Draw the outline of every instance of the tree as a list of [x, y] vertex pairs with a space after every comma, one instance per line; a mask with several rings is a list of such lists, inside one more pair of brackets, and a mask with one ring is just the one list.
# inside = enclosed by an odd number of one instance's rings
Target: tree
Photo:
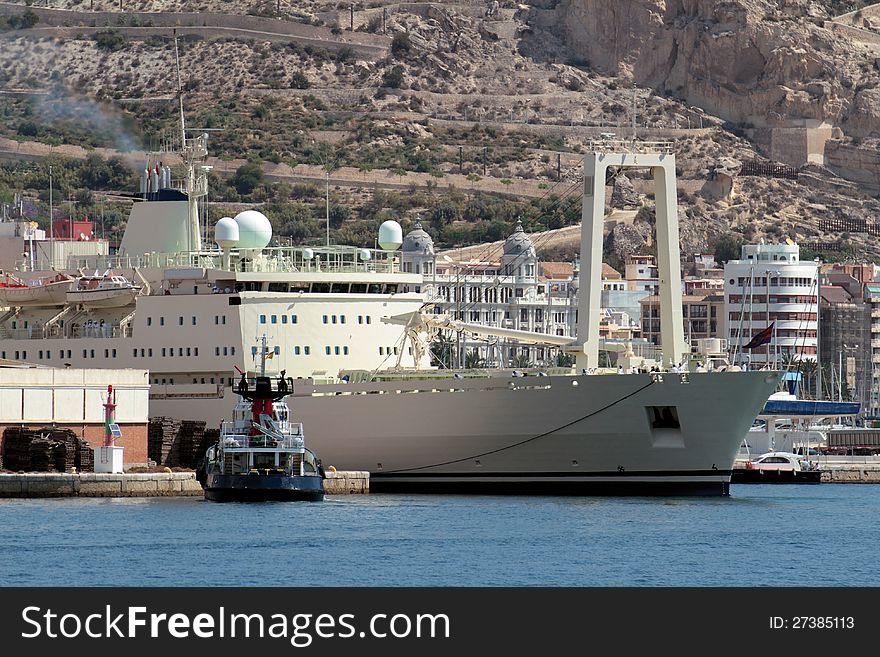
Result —
[[383, 76], [382, 83], [382, 87], [393, 88], [399, 88], [403, 82], [404, 70], [402, 66], [397, 65], [389, 70], [387, 70]]
[[90, 189], [106, 189], [108, 186], [113, 176], [113, 170], [109, 164], [104, 158], [97, 154], [90, 154], [80, 167], [79, 176], [84, 186]]
[[238, 168], [231, 181], [233, 186], [241, 195], [245, 196], [251, 194], [263, 181], [263, 172], [261, 163], [257, 161], [252, 161]]
[[329, 213], [330, 224], [332, 228], [337, 229], [343, 224], [343, 222], [349, 219], [351, 215], [351, 211], [349, 207], [345, 205], [331, 205]]
[[724, 233], [716, 241], [714, 247], [714, 253], [715, 261], [719, 264], [723, 264], [731, 260], [739, 259], [741, 255], [741, 248], [743, 244], [743, 239], [732, 233]]
[[431, 362], [432, 366], [448, 369], [451, 369], [454, 349], [454, 343], [452, 338], [443, 333], [439, 333], [436, 339], [432, 342], [430, 347], [431, 357]]
[[477, 369], [485, 367], [485, 361], [481, 358], [477, 349], [469, 350], [465, 355], [465, 361], [464, 365], [466, 369]]
[[518, 369], [522, 369], [531, 367], [531, 360], [529, 356], [523, 353], [519, 353], [510, 359], [510, 367]]
[[397, 32], [392, 39], [391, 48], [391, 54], [396, 59], [403, 59], [412, 50], [412, 43], [409, 36], [406, 32]]
[[442, 227], [451, 223], [458, 217], [458, 211], [455, 205], [444, 201], [439, 204], [433, 211], [431, 215], [431, 223], [434, 228], [439, 231]]
[[290, 86], [294, 89], [307, 89], [310, 87], [310, 83], [308, 79], [305, 74], [300, 71], [295, 71], [291, 76]]
[[555, 358], [555, 363], [556, 367], [570, 367], [574, 364], [575, 358], [570, 354], [566, 353], [562, 351], [558, 351]]

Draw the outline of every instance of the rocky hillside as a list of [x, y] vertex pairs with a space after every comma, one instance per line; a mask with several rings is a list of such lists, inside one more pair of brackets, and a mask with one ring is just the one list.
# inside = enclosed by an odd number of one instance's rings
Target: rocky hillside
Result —
[[[679, 157], [683, 250], [709, 250], [718, 236], [736, 230], [745, 239], [796, 239], [832, 258], [880, 256], [871, 232], [880, 207], [880, 160], [877, 156], [880, 22], [869, 7], [846, 18], [831, 20], [859, 3], [751, 0], [547, 0], [530, 2], [354, 3], [316, 0], [292, 3], [209, 0], [131, 0], [120, 14], [117, 2], [68, 0], [53, 4], [64, 12], [0, 3], [0, 136], [21, 142], [74, 143], [125, 151], [150, 147], [174, 120], [176, 89], [172, 29], [178, 32], [189, 125], [212, 128], [212, 152], [232, 165], [227, 182], [218, 180], [214, 200], [277, 203], [292, 239], [309, 239], [309, 208], [321, 199], [317, 190], [289, 185], [323, 178], [321, 168], [333, 170], [338, 237], [366, 241], [377, 220], [393, 215], [408, 224], [416, 214], [432, 217], [430, 228], [441, 243], [452, 244], [501, 235], [519, 215], [530, 229], [557, 228], [578, 221], [577, 156], [600, 132], [629, 137], [634, 113], [640, 138], [674, 140]], [[617, 202], [646, 208], [631, 221], [608, 222], [608, 248], [618, 255], [652, 248], [650, 186], [638, 172], [618, 181]], [[237, 185], [232, 174], [249, 159], [262, 160], [262, 185]], [[376, 181], [391, 180], [425, 194], [383, 192], [384, 208], [376, 208]], [[789, 169], [760, 167], [775, 160]], [[299, 202], [302, 213], [282, 209]], [[15, 175], [6, 175], [8, 196]]]

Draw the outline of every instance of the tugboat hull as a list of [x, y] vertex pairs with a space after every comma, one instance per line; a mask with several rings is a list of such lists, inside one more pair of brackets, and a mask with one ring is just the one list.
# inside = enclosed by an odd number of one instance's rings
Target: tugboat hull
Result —
[[231, 475], [209, 474], [205, 483], [205, 498], [212, 501], [225, 502], [296, 501], [322, 501], [324, 497], [323, 483], [320, 476], [248, 475]]

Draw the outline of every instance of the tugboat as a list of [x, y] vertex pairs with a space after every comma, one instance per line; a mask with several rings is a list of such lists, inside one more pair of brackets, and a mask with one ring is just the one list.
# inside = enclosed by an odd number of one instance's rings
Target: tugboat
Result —
[[216, 501], [323, 501], [325, 473], [318, 457], [304, 445], [303, 424], [290, 422], [290, 411], [284, 399], [290, 392], [293, 379], [285, 378], [283, 369], [273, 388], [273, 379], [265, 375], [265, 341], [264, 337], [261, 375], [256, 377], [252, 389], [243, 373], [234, 391], [241, 397], [234, 409], [232, 422], [222, 422], [219, 441], [207, 450], [203, 465], [196, 474], [203, 486], [206, 500]]

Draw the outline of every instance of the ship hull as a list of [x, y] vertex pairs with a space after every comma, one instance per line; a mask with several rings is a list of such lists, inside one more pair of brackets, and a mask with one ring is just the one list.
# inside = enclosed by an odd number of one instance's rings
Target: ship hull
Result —
[[[378, 491], [676, 495], [728, 495], [731, 472], [741, 438], [778, 382], [777, 372], [725, 372], [692, 374], [531, 377], [512, 379], [435, 380], [310, 387], [294, 382], [294, 393], [288, 400], [294, 417], [309, 429], [310, 443], [326, 465], [342, 470], [365, 470], [371, 472], [371, 490]], [[191, 399], [173, 409], [170, 400], [157, 400], [155, 413], [186, 417], [211, 408], [206, 400]], [[653, 426], [654, 409], [673, 409], [679, 426]], [[222, 400], [213, 401], [217, 413], [222, 413]], [[215, 424], [219, 417], [201, 417]]]
[[236, 475], [208, 474], [204, 485], [205, 491], [205, 499], [220, 502], [304, 501], [321, 501], [324, 497], [323, 481], [319, 476], [307, 476], [259, 475], [252, 474]]

